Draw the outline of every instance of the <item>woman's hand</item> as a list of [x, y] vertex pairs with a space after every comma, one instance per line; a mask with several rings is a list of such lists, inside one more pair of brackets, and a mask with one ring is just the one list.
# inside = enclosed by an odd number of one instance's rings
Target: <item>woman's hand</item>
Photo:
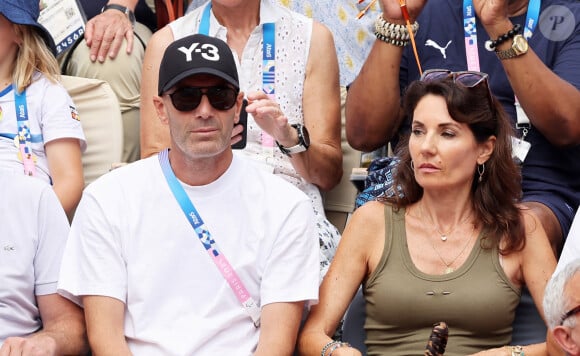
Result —
[[332, 356], [362, 356], [362, 353], [358, 350], [352, 347], [339, 347], [332, 352]]
[[288, 147], [296, 145], [297, 141], [297, 134], [293, 131], [288, 123], [288, 119], [282, 111], [279, 104], [274, 100], [270, 98], [262, 91], [255, 91], [257, 92], [252, 92], [247, 95], [248, 103], [246, 110], [248, 113], [253, 115], [255, 121], [260, 127], [264, 131], [272, 137], [282, 145]]

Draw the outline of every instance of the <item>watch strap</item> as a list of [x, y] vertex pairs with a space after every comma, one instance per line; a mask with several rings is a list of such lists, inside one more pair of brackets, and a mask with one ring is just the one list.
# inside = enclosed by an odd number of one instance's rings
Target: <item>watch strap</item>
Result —
[[298, 153], [306, 151], [308, 148], [308, 143], [306, 143], [302, 131], [304, 129], [302, 125], [296, 124], [290, 125], [296, 130], [298, 134], [298, 138], [299, 142], [296, 145], [289, 147], [282, 146], [277, 140], [276, 143], [278, 147], [282, 153], [288, 156]]
[[521, 51], [516, 50], [516, 41], [526, 41], [524, 37], [521, 35], [517, 35], [512, 38], [512, 43], [510, 48], [506, 50], [500, 51], [501, 50], [496, 50], [496, 54], [500, 60], [510, 59], [524, 54], [528, 51], [527, 50]]
[[509, 50], [497, 51], [496, 50], [496, 54], [500, 60], [510, 59], [513, 58], [517, 57], [517, 55], [514, 49], [512, 48], [507, 49]]
[[111, 9], [120, 11], [124, 13], [133, 25], [135, 25], [136, 20], [133, 11], [129, 9], [130, 8], [121, 5], [115, 4], [107, 4], [101, 9], [101, 13], [107, 10]]
[[276, 143], [281, 151], [283, 153], [288, 156], [298, 153], [306, 151], [307, 149], [305, 146], [300, 143], [296, 145], [289, 147], [285, 147], [276, 141]]

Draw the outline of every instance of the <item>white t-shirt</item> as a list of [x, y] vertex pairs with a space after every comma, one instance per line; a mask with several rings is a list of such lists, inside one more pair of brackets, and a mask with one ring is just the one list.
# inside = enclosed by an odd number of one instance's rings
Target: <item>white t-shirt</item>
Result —
[[0, 346], [8, 336], [23, 336], [34, 332], [41, 328], [40, 314], [36, 302], [36, 296], [56, 293], [58, 277], [61, 259], [69, 229], [68, 221], [62, 207], [53, 190], [47, 183], [21, 174], [0, 173]]
[[[32, 149], [37, 158], [36, 167], [36, 176], [50, 183], [50, 177], [44, 145], [53, 140], [64, 138], [79, 138], [82, 153], [86, 150], [86, 143], [80, 120], [75, 106], [67, 91], [62, 85], [53, 83], [40, 73], [36, 73], [33, 82], [26, 90], [26, 103], [28, 115], [28, 121], [32, 137]], [[0, 92], [0, 170], [11, 171], [20, 174], [24, 174], [23, 164], [18, 158], [18, 148], [14, 142], [13, 138], [18, 132], [14, 90], [11, 86]]]
[[[64, 296], [101, 295], [117, 298], [125, 303], [125, 336], [134, 355], [250, 355], [257, 346], [259, 332], [208, 255], [171, 192], [161, 170], [158, 157], [154, 156], [108, 173], [87, 187], [75, 215], [62, 266], [59, 290]], [[244, 157], [234, 157], [231, 166], [217, 181], [204, 186], [183, 186], [220, 249], [236, 271], [255, 301], [261, 306], [274, 302], [316, 301], [318, 294], [318, 241], [313, 233], [313, 214], [308, 198], [296, 188], [281, 179], [260, 170]]]

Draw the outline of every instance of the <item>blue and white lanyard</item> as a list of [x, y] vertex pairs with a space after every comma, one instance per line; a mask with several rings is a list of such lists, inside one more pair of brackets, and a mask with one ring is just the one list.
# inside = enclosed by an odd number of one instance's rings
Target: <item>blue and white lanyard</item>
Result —
[[[276, 28], [275, 23], [264, 23], [262, 26], [263, 35], [262, 52], [263, 61], [262, 74], [262, 89], [271, 99], [275, 100], [275, 96], [276, 58], [276, 46], [275, 42], [276, 32]], [[211, 2], [204, 8], [199, 27], [199, 34], [209, 35], [211, 8]], [[264, 152], [268, 152], [268, 155], [272, 155], [272, 151], [275, 146], [275, 142], [272, 137], [262, 130], [261, 137], [261, 141]]]
[[[473, 0], [463, 0], [463, 11], [464, 31], [466, 55], [468, 70], [475, 71], [480, 71], [480, 65], [478, 53], [477, 38], [477, 30], [475, 12], [473, 5]], [[524, 28], [524, 37], [527, 39], [531, 38], [538, 22], [541, 4], [541, 0], [529, 0]], [[523, 129], [523, 135], [522, 140], [526, 136], [530, 123], [528, 118], [518, 101], [517, 97], [514, 97], [514, 104], [516, 109], [517, 123], [517, 127]]]
[[168, 156], [169, 149], [165, 149], [159, 153], [158, 157], [162, 171], [173, 194], [189, 222], [195, 231], [199, 240], [222, 275], [229, 285], [244, 308], [251, 318], [256, 328], [260, 326], [260, 308], [248, 291], [240, 278], [225, 256], [220, 251], [215, 241], [212, 237], [204, 222], [183, 188], [177, 179], [171, 167]]
[[34, 176], [36, 172], [35, 159], [32, 149], [32, 137], [28, 117], [26, 94], [26, 89], [19, 94], [15, 87], [14, 91], [17, 122], [17, 134], [18, 158], [23, 162], [25, 175]]
[[[480, 67], [477, 46], [477, 32], [475, 11], [473, 7], [473, 0], [463, 0], [463, 10], [464, 32], [468, 70], [475, 71], [480, 71]], [[529, 0], [524, 30], [524, 36], [526, 39], [530, 39], [537, 25], [538, 21], [541, 3], [541, 0]]]

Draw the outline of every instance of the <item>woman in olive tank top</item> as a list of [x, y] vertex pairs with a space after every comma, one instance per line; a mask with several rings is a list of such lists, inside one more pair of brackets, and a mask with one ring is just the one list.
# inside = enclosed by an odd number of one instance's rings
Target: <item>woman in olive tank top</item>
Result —
[[330, 269], [321, 286], [319, 304], [313, 307], [299, 338], [299, 351], [305, 355], [361, 355], [358, 350], [331, 338], [358, 288], [362, 283], [367, 315], [365, 323], [367, 354], [397, 356], [423, 354], [433, 325], [443, 320], [449, 328], [445, 355], [537, 355], [546, 353], [546, 343], [522, 347], [506, 346], [511, 340], [511, 327], [522, 286], [528, 287], [541, 313], [544, 288], [557, 263], [538, 218], [518, 204], [521, 192], [519, 168], [511, 157], [511, 126], [500, 104], [491, 94], [486, 74], [478, 72], [451, 72], [447, 70], [430, 70], [409, 86], [404, 98], [403, 117], [410, 125], [410, 133], [401, 140], [396, 152], [400, 160], [394, 178], [395, 194], [380, 201], [369, 202], [358, 209], [347, 226]]

